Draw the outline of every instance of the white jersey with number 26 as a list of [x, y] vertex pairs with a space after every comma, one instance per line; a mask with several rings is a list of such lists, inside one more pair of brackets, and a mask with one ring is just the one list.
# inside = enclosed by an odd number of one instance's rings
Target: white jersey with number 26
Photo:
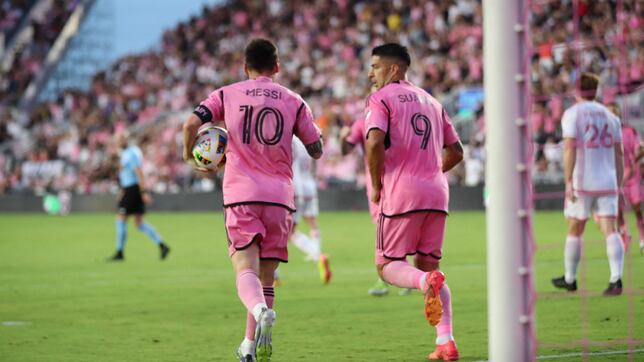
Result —
[[576, 160], [573, 172], [573, 188], [581, 194], [590, 194], [597, 195], [617, 193], [617, 183], [614, 145], [622, 142], [620, 120], [603, 105], [594, 101], [584, 101], [576, 104], [565, 111], [562, 120], [562, 126], [563, 138], [576, 138]]

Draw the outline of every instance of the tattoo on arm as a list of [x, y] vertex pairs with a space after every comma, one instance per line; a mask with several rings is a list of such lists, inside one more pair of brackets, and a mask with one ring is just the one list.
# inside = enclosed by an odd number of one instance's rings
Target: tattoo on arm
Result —
[[318, 159], [322, 156], [323, 152], [323, 146], [321, 138], [316, 141], [316, 142], [309, 144], [305, 146], [308, 153], [312, 158]]

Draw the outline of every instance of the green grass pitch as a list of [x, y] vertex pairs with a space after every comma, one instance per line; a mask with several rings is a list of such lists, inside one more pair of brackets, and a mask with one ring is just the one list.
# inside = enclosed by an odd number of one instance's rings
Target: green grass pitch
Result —
[[[233, 353], [243, 336], [245, 313], [236, 294], [234, 277], [227, 253], [222, 213], [152, 213], [147, 216], [172, 247], [168, 261], [158, 261], [158, 249], [129, 223], [125, 263], [104, 262], [114, 249], [114, 215], [102, 214], [82, 214], [60, 217], [31, 214], [0, 216], [0, 361], [235, 361]], [[424, 361], [432, 348], [436, 332], [423, 319], [419, 292], [401, 298], [394, 289], [387, 298], [368, 297], [367, 290], [377, 278], [373, 262], [374, 230], [367, 213], [337, 212], [320, 215], [324, 250], [330, 254], [334, 278], [329, 286], [321, 286], [315, 265], [305, 261], [302, 253], [292, 247], [289, 263], [281, 267], [282, 286], [276, 290], [277, 322], [274, 333], [274, 361]], [[614, 298], [602, 298], [601, 291], [607, 286], [608, 272], [605, 247], [594, 224], [587, 228], [585, 264], [588, 298], [556, 291], [550, 286], [549, 278], [563, 274], [562, 251], [565, 227], [561, 212], [538, 213], [534, 219], [539, 248], [536, 255], [537, 323], [538, 355], [582, 352], [582, 339], [590, 340], [589, 351], [626, 350], [628, 336], [634, 337], [633, 348], [644, 349], [644, 259], [634, 245], [627, 257], [624, 282], [634, 295]], [[453, 292], [454, 332], [464, 362], [487, 358], [487, 313], [485, 215], [480, 212], [453, 212], [449, 219], [442, 267]], [[588, 358], [592, 361], [629, 361], [626, 354]], [[641, 361], [643, 352], [630, 357]], [[578, 361], [580, 357], [557, 360]]]

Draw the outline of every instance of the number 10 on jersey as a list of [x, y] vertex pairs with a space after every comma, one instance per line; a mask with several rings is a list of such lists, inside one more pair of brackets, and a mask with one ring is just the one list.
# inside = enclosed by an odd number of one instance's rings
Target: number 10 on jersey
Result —
[[[240, 105], [240, 112], [244, 113], [242, 140], [244, 144], [250, 144], [251, 138], [252, 138], [251, 134], [253, 130], [253, 122], [254, 124], [254, 130], [257, 141], [262, 144], [269, 145], [275, 145], [279, 143], [282, 137], [284, 128], [284, 118], [282, 114], [278, 109], [271, 107], [260, 107], [256, 115], [253, 120], [254, 111], [254, 107], [250, 105]], [[275, 120], [275, 127], [273, 137], [266, 137], [266, 121], [268, 116], [272, 116]]]

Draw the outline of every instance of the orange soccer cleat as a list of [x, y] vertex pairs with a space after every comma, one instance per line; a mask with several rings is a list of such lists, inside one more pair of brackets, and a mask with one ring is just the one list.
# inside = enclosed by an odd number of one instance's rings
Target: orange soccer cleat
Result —
[[435, 351], [429, 354], [428, 359], [431, 360], [456, 361], [459, 360], [459, 356], [457, 348], [455, 342], [452, 340], [445, 344], [437, 345]]
[[329, 257], [325, 254], [321, 254], [321, 255], [318, 262], [318, 269], [320, 276], [321, 281], [326, 285], [327, 284], [331, 281], [332, 275], [330, 267]]
[[424, 310], [426, 319], [430, 325], [435, 326], [439, 323], [442, 316], [442, 304], [440, 298], [440, 292], [445, 280], [445, 275], [439, 271], [434, 271], [429, 273], [425, 279], [425, 303]]

